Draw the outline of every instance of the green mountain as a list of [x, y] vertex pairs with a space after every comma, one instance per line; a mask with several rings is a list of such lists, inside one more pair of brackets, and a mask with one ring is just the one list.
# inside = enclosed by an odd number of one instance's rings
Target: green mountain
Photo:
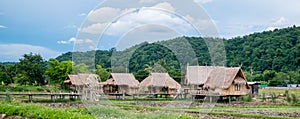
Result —
[[[89, 56], [90, 54], [94, 54], [95, 58], [89, 59], [84, 58], [76, 60], [82, 63], [93, 65], [93, 60], [97, 64], [101, 65], [105, 68], [112, 68], [112, 70], [119, 72], [127, 72], [126, 67], [139, 78], [141, 79], [146, 76], [144, 70], [151, 68], [156, 64], [160, 65], [168, 71], [172, 77], [178, 81], [185, 75], [179, 71], [184, 72], [186, 65], [225, 65], [229, 67], [234, 66], [242, 66], [243, 70], [249, 72], [253, 75], [265, 72], [266, 71], [280, 72], [299, 71], [300, 69], [300, 27], [293, 26], [288, 28], [280, 29], [276, 29], [273, 31], [266, 31], [259, 33], [254, 33], [246, 36], [233, 38], [229, 39], [213, 38], [189, 37], [182, 37], [169, 40], [152, 43], [142, 43], [122, 51], [116, 51], [116, 49], [84, 52], [66, 53], [56, 58], [60, 61], [72, 60], [72, 54], [80, 54], [78, 56]], [[221, 55], [226, 55], [226, 62], [219, 64], [215, 64], [210, 60], [223, 60], [224, 56]], [[207, 42], [203, 39], [207, 40], [219, 49], [209, 50]], [[222, 50], [223, 46], [219, 42], [224, 41], [225, 54]], [[262, 78], [261, 80], [269, 81], [263, 76], [255, 78]], [[215, 58], [211, 58], [212, 54]], [[254, 75], [252, 78], [255, 79]], [[274, 76], [270, 78], [276, 77]]]

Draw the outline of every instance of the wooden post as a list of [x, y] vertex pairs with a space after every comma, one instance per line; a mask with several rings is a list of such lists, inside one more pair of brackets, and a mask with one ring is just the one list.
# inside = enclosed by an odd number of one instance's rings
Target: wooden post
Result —
[[32, 94], [27, 95], [29, 96], [29, 100], [31, 103], [33, 99], [32, 98]]
[[229, 102], [231, 105], [231, 96], [229, 96]]

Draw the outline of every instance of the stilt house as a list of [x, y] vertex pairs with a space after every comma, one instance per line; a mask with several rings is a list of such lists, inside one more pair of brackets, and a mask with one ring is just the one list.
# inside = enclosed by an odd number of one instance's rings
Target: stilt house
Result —
[[229, 96], [237, 96], [246, 95], [250, 92], [250, 88], [248, 84], [247, 83], [246, 78], [242, 71], [241, 67], [228, 67], [208, 66], [188, 66], [187, 68], [187, 72], [185, 82], [187, 85], [191, 87], [190, 93], [200, 95], [208, 95]]
[[109, 78], [105, 82], [101, 82], [100, 84], [103, 89], [103, 92], [107, 94], [110, 93], [125, 93], [129, 95], [130, 95], [138, 93], [139, 85], [139, 81], [135, 79], [135, 78], [132, 73], [111, 73]]
[[168, 73], [152, 73], [140, 83], [140, 91], [141, 93], [158, 94], [174, 94], [178, 93], [181, 87], [181, 85], [172, 78], [170, 77]]

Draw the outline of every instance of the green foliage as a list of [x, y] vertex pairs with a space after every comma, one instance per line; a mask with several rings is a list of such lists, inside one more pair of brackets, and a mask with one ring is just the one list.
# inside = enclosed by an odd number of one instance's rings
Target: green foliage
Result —
[[[92, 107], [88, 108], [89, 112], [91, 112], [92, 115], [98, 118], [106, 118], [123, 119], [167, 119], [165, 118], [171, 119], [175, 118], [186, 119], [192, 119], [192, 118], [188, 116], [182, 115], [181, 116], [177, 114], [163, 113], [135, 113], [135, 112], [134, 108], [127, 108], [130, 110], [126, 110], [118, 108], [108, 107], [103, 107], [100, 106], [96, 107]], [[146, 108], [147, 110], [151, 110], [149, 106], [149, 108], [145, 107], [142, 107], [141, 110]]]
[[105, 81], [109, 78], [110, 74], [107, 70], [100, 65], [98, 65], [97, 64], [95, 73], [100, 77], [101, 81], [101, 82]]
[[247, 102], [251, 102], [252, 100], [252, 94], [248, 94], [248, 95], [242, 97], [242, 100]]
[[149, 73], [150, 72], [144, 69], [140, 70], [139, 70], [135, 73], [133, 73], [136, 79], [140, 82], [147, 77], [148, 77]]
[[275, 93], [274, 92], [269, 95], [271, 95], [271, 99], [273, 103], [277, 103], [276, 102], [277, 97]]
[[292, 98], [291, 98], [290, 94], [286, 94], [286, 100], [288, 103], [292, 102]]
[[71, 72], [74, 74], [85, 73], [89, 73], [92, 71], [89, 71], [88, 66], [86, 64], [82, 63], [81, 63], [79, 64], [78, 64], [73, 67], [73, 71]]
[[299, 101], [298, 97], [294, 94], [291, 94], [292, 98], [292, 103], [297, 104]]
[[298, 83], [299, 85], [300, 81], [300, 72], [293, 71], [289, 71], [285, 74], [287, 74], [288, 79], [287, 79], [290, 84], [297, 84]]
[[54, 59], [50, 59], [48, 62], [48, 68], [45, 73], [45, 74], [49, 76], [50, 80], [50, 83], [53, 84], [58, 84], [63, 85], [64, 80], [67, 78], [68, 74], [70, 74], [72, 72], [72, 68], [73, 62], [69, 61], [67, 61], [59, 62], [58, 60]]
[[12, 83], [13, 83], [11, 78], [8, 76], [6, 72], [4, 72], [0, 71], [0, 81], [2, 84], [0, 85], [6, 85]]
[[54, 108], [48, 107], [38, 104], [26, 104], [18, 102], [13, 101], [11, 102], [4, 102], [0, 101], [0, 113], [4, 113], [8, 115], [12, 115], [24, 117], [33, 118], [44, 118], [53, 119], [72, 118], [77, 118], [92, 119], [95, 118], [88, 114], [88, 112], [86, 109], [74, 108]]
[[12, 72], [16, 70], [13, 70], [13, 65], [8, 64], [6, 65], [1, 65], [0, 63], [0, 81], [1, 85], [7, 85], [11, 83], [13, 83], [13, 77], [12, 79], [13, 75]]
[[42, 85], [46, 84], [46, 82], [44, 76], [43, 76], [46, 69], [46, 63], [43, 59], [39, 54], [35, 54], [29, 53], [31, 54], [25, 54], [24, 53], [23, 58], [19, 59], [20, 62], [17, 65], [17, 72], [23, 77], [19, 77], [19, 82], [17, 83], [31, 85], [35, 84]]
[[262, 95], [262, 100], [263, 102], [266, 101], [266, 94], [264, 92]]
[[12, 100], [12, 98], [10, 94], [9, 90], [6, 90], [6, 94], [5, 101], [7, 102], [11, 102]]
[[269, 84], [265, 81], [260, 81], [260, 82], [262, 85], [267, 84]]
[[[283, 29], [271, 31], [267, 31], [260, 33], [256, 33], [241, 37], [232, 38], [227, 40], [218, 38], [205, 38], [206, 40], [215, 41], [222, 40], [224, 43], [226, 51], [226, 61], [228, 66], [238, 66], [242, 65], [244, 70], [249, 78], [248, 80], [269, 82], [273, 85], [281, 84], [284, 79], [289, 80], [289, 83], [300, 83], [300, 50], [300, 27], [291, 27]], [[116, 72], [124, 72], [128, 71], [124, 67], [128, 66], [130, 72], [134, 73], [137, 79], [141, 80], [149, 73], [144, 70], [150, 62], [156, 63], [160, 60], [165, 61], [166, 66], [163, 66], [170, 74], [174, 78], [179, 82], [185, 74], [183, 73], [187, 62], [179, 62], [180, 59], [188, 58], [191, 53], [185, 54], [187, 47], [182, 48], [174, 46], [183, 46], [180, 44], [186, 44], [186, 46], [190, 44], [198, 59], [197, 63], [189, 64], [190, 65], [215, 65], [210, 62], [213, 60], [221, 60], [221, 57], [212, 59], [210, 56], [217, 56], [222, 55], [221, 49], [222, 45], [220, 44], [214, 44], [221, 48], [214, 51], [209, 51], [207, 46], [212, 44], [206, 44], [204, 38], [198, 37], [182, 37], [174, 39], [152, 43], [145, 42], [122, 51], [116, 51], [116, 49], [106, 50], [99, 50], [95, 52], [78, 53], [78, 56], [88, 56], [93, 53], [95, 54], [95, 63], [102, 66], [105, 68], [111, 68], [111, 61], [118, 62], [114, 67]], [[57, 58], [59, 61], [72, 60], [72, 53], [69, 52]], [[82, 63], [89, 64], [90, 60], [82, 58], [83, 59], [77, 59]], [[188, 42], [182, 42], [184, 38]], [[130, 61], [127, 65], [126, 61]]]
[[288, 75], [282, 72], [278, 72], [280, 73], [276, 73], [274, 77], [270, 80], [269, 81], [269, 85], [274, 86], [279, 85], [277, 84], [286, 85], [289, 80], [288, 79]]
[[40, 92], [46, 90], [48, 90], [52, 92], [57, 92], [58, 90], [62, 90], [58, 87], [54, 86], [32, 86], [16, 85], [13, 85], [9, 86], [0, 86], [0, 92], [6, 92], [4, 91], [8, 90], [12, 92]]

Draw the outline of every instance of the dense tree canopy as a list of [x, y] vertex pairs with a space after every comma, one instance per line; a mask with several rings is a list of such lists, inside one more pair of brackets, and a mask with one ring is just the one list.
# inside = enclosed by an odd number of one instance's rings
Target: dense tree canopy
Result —
[[53, 84], [58, 84], [62, 85], [64, 80], [67, 78], [68, 74], [70, 74], [72, 71], [73, 62], [71, 61], [67, 61], [59, 62], [58, 60], [54, 59], [50, 59], [48, 62], [48, 68], [45, 73], [48, 77], [49, 75], [50, 83]]
[[107, 70], [107, 69], [104, 68], [100, 65], [96, 65], [96, 68], [95, 73], [100, 77], [100, 81], [102, 82], [107, 80], [109, 78], [110, 74]]
[[[211, 59], [212, 52], [214, 56], [222, 55], [221, 50], [223, 49], [219, 49], [212, 51], [207, 46], [207, 41], [214, 42], [218, 40], [223, 40], [226, 53], [226, 66], [241, 66], [248, 76], [249, 80], [256, 81], [265, 81], [274, 84], [271, 80], [276, 80], [275, 84], [284, 83], [281, 81], [276, 81], [281, 80], [287, 77], [290, 81], [286, 83], [300, 83], [299, 75], [300, 69], [300, 27], [293, 27], [281, 29], [276, 29], [273, 31], [265, 31], [261, 33], [256, 33], [241, 37], [238, 37], [230, 39], [210, 38], [206, 38], [196, 37], [183, 37], [170, 40], [151, 43], [144, 42], [144, 43], [134, 46], [123, 51], [117, 51], [114, 49], [106, 51], [96, 51], [95, 57], [96, 61], [95, 63], [103, 66], [103, 68], [111, 68], [111, 61], [117, 60], [122, 63], [125, 63], [123, 68], [127, 67], [126, 63], [128, 60], [129, 72], [134, 73], [138, 80], [141, 80], [150, 73], [146, 70], [150, 63], [156, 63], [160, 60], [165, 61], [166, 65], [162, 67], [168, 70], [169, 74], [178, 81], [184, 77], [184, 70], [182, 67], [186, 67], [186, 63], [179, 62], [180, 56], [178, 54], [185, 52], [184, 48], [179, 47], [175, 47], [175, 49], [170, 50], [169, 46], [163, 44], [170, 44], [174, 46], [186, 43], [184, 42], [179, 42], [183, 39], [186, 39], [195, 52], [198, 61], [198, 65], [218, 65], [211, 62], [219, 58]], [[60, 60], [69, 58], [71, 53], [67, 53], [57, 58]], [[219, 44], [214, 44], [218, 47], [223, 47]], [[192, 66], [196, 64], [188, 64]], [[118, 54], [114, 56], [111, 54]], [[127, 58], [131, 55], [130, 59]], [[187, 56], [186, 54], [181, 56]], [[120, 66], [118, 66], [121, 72]]]
[[7, 72], [6, 67], [7, 66], [0, 65], [0, 85], [6, 85], [12, 83], [13, 83], [12, 78], [10, 78]]
[[23, 58], [20, 59], [18, 64], [15, 66], [17, 66], [17, 70], [19, 77], [19, 82], [20, 84], [35, 85], [43, 85], [47, 83], [44, 76], [44, 73], [46, 69], [46, 65], [47, 65], [43, 58], [38, 54], [35, 54], [31, 53], [29, 54], [25, 54], [24, 53]]
[[[102, 81], [106, 80], [110, 72], [130, 72], [134, 74], [136, 78], [140, 81], [147, 77], [150, 72], [168, 72], [176, 81], [180, 82], [185, 77], [185, 69], [187, 65], [222, 65], [230, 67], [235, 66], [241, 66], [249, 81], [264, 81], [274, 86], [279, 85], [284, 85], [290, 83], [300, 83], [300, 27], [292, 27], [281, 29], [276, 29], [272, 31], [265, 31], [260, 33], [256, 33], [245, 36], [228, 39], [214, 38], [188, 37], [181, 37], [169, 40], [150, 43], [145, 42], [136, 45], [123, 51], [117, 51], [114, 47], [110, 50], [102, 50], [83, 52], [68, 52], [54, 59], [50, 59], [47, 64], [40, 55], [30, 53], [25, 55], [16, 63], [0, 63], [0, 82], [3, 86], [10, 83], [29, 84], [27, 85], [37, 84], [42, 85], [48, 83], [45, 77], [48, 77], [52, 83], [57, 83], [61, 84], [69, 73], [97, 73], [100, 77]], [[213, 49], [206, 46], [213, 46], [217, 48]], [[224, 46], [218, 42], [220, 41], [224, 42]], [[224, 47], [226, 53], [222, 52]], [[222, 60], [227, 61], [224, 64]], [[221, 58], [226, 57], [226, 60]], [[195, 57], [192, 56], [194, 52]], [[221, 62], [216, 64], [215, 62]]]

